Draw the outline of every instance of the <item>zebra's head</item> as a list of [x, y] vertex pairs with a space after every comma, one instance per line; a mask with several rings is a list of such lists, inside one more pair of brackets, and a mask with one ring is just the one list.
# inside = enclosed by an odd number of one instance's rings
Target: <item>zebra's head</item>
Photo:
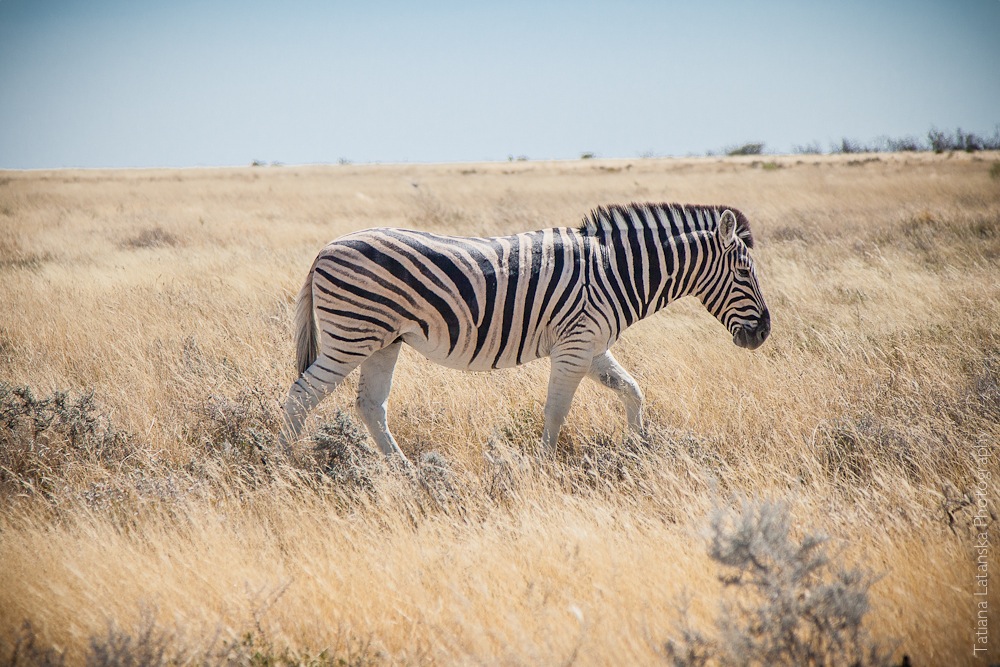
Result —
[[749, 250], [754, 245], [746, 219], [742, 214], [729, 209], [723, 209], [714, 236], [713, 243], [718, 254], [718, 260], [710, 270], [701, 297], [706, 308], [730, 331], [737, 346], [752, 350], [760, 347], [769, 335], [771, 326], [770, 314], [760, 290], [754, 262]]

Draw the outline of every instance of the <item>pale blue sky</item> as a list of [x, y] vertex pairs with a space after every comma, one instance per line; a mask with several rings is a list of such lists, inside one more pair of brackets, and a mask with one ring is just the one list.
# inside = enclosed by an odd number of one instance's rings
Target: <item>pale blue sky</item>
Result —
[[699, 154], [748, 141], [762, 141], [775, 153], [815, 141], [825, 149], [845, 136], [867, 142], [881, 135], [924, 137], [931, 126], [992, 134], [1000, 118], [1000, 0], [784, 2], [558, 2], [509, 0], [505, 2], [243, 2], [52, 0], [0, 0], [0, 168], [244, 165], [255, 159], [288, 163], [506, 160], [509, 155], [533, 158], [575, 158], [587, 150], [605, 157]]

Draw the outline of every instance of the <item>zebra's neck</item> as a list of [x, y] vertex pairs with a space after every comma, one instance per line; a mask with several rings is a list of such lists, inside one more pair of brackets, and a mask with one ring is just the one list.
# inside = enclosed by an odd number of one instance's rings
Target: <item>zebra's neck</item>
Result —
[[689, 295], [698, 296], [703, 286], [706, 265], [710, 266], [717, 251], [713, 241], [722, 207], [637, 204], [596, 209], [579, 230], [583, 235], [591, 237], [592, 249], [589, 281], [592, 306], [602, 328], [606, 328], [611, 340], [615, 340], [625, 328], [657, 311], [674, 300]]

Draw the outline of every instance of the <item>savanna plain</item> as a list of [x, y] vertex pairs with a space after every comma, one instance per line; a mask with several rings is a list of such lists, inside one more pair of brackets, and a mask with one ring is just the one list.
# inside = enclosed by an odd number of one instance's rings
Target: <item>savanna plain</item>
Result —
[[[997, 521], [1000, 416], [1000, 154], [983, 152], [414, 165], [265, 166], [228, 169], [0, 172], [0, 661], [16, 664], [879, 664], [949, 665], [1000, 663], [1000, 525]], [[740, 349], [695, 298], [682, 300], [628, 330], [613, 350], [646, 393], [648, 433], [630, 437], [617, 398], [592, 382], [580, 386], [555, 456], [538, 452], [548, 361], [486, 374], [444, 370], [403, 349], [388, 416], [413, 471], [383, 460], [353, 415], [354, 375], [316, 411], [289, 459], [277, 447], [281, 403], [293, 378], [292, 303], [319, 248], [353, 229], [387, 225], [466, 235], [496, 235], [577, 223], [596, 205], [631, 201], [728, 204], [751, 219], [758, 272], [773, 318], [772, 337], [755, 353]]]

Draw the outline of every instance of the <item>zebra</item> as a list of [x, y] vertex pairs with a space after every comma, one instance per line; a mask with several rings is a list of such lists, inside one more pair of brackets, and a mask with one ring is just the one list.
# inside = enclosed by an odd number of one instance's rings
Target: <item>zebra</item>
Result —
[[335, 239], [319, 252], [299, 293], [295, 310], [295, 333], [298, 376], [288, 392], [281, 441], [287, 453], [300, 432], [307, 413], [358, 367], [356, 408], [382, 453], [406, 459], [389, 429], [386, 408], [396, 362], [404, 342], [428, 359], [450, 368], [479, 371], [517, 366], [546, 356], [551, 359], [542, 437], [544, 450], [553, 451], [576, 390], [585, 376], [616, 392], [624, 406], [630, 430], [643, 432], [643, 394], [634, 378], [620, 365], [609, 350], [626, 328], [681, 297], [693, 295], [728, 329], [737, 347], [757, 349], [770, 334], [770, 314], [761, 293], [751, 250], [754, 244], [748, 220], [738, 209], [722, 206], [634, 203], [597, 207], [578, 228], [560, 227], [490, 238], [457, 237], [397, 228], [366, 229]]

